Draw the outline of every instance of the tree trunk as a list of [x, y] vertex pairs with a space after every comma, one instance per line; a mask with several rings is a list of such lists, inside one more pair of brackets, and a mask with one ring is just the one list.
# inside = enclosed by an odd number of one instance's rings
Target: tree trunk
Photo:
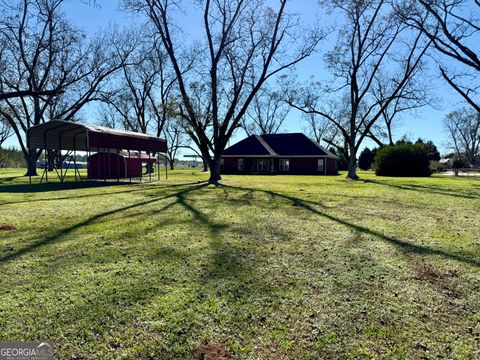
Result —
[[354, 150], [350, 150], [350, 155], [348, 159], [348, 171], [347, 178], [354, 180], [358, 180], [359, 178], [356, 172], [357, 164], [356, 154]]
[[54, 171], [54, 165], [56, 160], [54, 154], [53, 150], [46, 150], [47, 153], [48, 151], [48, 171], [50, 172]]
[[210, 167], [210, 174], [209, 183], [217, 185], [219, 180], [221, 180], [220, 167], [220, 160], [221, 160], [220, 156], [214, 155], [214, 157], [211, 162]]
[[174, 170], [174, 160], [169, 160], [170, 170]]
[[207, 172], [208, 170], [208, 161], [206, 157], [204, 156], [202, 157], [203, 167], [203, 172]]
[[37, 176], [37, 160], [36, 149], [29, 149], [28, 151], [28, 155], [24, 157], [27, 164], [27, 171], [25, 175], [26, 176]]

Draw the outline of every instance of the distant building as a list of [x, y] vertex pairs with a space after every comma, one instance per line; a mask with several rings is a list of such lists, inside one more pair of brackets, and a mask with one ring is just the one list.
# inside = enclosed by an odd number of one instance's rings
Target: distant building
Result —
[[439, 164], [447, 166], [451, 166], [453, 162], [453, 159], [451, 158], [443, 158], [439, 160]]
[[317, 144], [305, 135], [301, 133], [288, 133], [282, 134], [252, 135], [226, 149], [222, 157], [221, 170], [222, 174], [293, 174], [316, 175], [335, 175], [338, 173], [337, 168], [337, 163], [338, 157]]

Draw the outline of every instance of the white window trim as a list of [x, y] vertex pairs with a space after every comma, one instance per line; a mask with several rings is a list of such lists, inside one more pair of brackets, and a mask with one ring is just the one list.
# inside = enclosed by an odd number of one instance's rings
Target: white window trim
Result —
[[[317, 160], [317, 172], [325, 172], [326, 167], [325, 160], [324, 158], [321, 158]], [[320, 167], [320, 161], [322, 165], [321, 169]]]
[[[268, 165], [266, 159], [257, 159], [255, 162], [255, 167], [256, 171], [267, 171], [267, 167]], [[260, 163], [264, 164], [263, 165], [262, 168], [259, 167]]]
[[281, 158], [283, 159], [279, 159], [279, 171], [284, 172], [289, 172], [289, 159], [287, 159]]
[[[243, 171], [244, 169], [244, 160], [243, 158], [239, 158], [237, 161], [237, 170], [239, 171]], [[241, 163], [241, 167], [240, 165]]]

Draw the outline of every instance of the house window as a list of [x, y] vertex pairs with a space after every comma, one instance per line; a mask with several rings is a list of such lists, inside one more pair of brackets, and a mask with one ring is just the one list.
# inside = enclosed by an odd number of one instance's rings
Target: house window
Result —
[[256, 160], [256, 170], [259, 171], [266, 171], [267, 167], [266, 160], [264, 159], [260, 159]]
[[220, 170], [223, 171], [224, 169], [224, 161], [225, 163], [224, 158], [221, 158], [220, 161]]
[[317, 166], [317, 171], [320, 172], [324, 172], [324, 159], [318, 159]]
[[289, 170], [289, 159], [280, 159], [279, 162], [279, 170], [283, 172], [288, 172]]
[[243, 171], [244, 169], [244, 159], [242, 158], [243, 159], [238, 159], [238, 163], [237, 165], [238, 171]]

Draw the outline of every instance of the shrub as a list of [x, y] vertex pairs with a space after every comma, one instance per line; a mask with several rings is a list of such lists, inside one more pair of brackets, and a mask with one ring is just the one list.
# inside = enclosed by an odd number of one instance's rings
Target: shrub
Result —
[[433, 142], [431, 141], [425, 141], [419, 138], [414, 145], [423, 146], [427, 154], [430, 161], [436, 161], [438, 162], [441, 158], [440, 154], [437, 148]]
[[465, 157], [456, 155], [452, 160], [452, 168], [455, 169], [467, 168], [469, 165], [468, 161]]
[[359, 168], [363, 170], [367, 170], [371, 169], [374, 159], [374, 155], [372, 151], [367, 147], [363, 149], [363, 150], [360, 154], [358, 164]]
[[379, 150], [375, 158], [375, 165], [376, 175], [381, 176], [396, 176], [403, 177], [407, 176], [416, 177], [425, 177], [431, 175], [430, 162], [427, 154], [423, 146], [408, 144], [398, 144], [400, 145], [386, 146]]
[[430, 168], [432, 173], [439, 173], [444, 171], [448, 169], [448, 164], [437, 162], [439, 161], [432, 161], [431, 159], [430, 164]]

